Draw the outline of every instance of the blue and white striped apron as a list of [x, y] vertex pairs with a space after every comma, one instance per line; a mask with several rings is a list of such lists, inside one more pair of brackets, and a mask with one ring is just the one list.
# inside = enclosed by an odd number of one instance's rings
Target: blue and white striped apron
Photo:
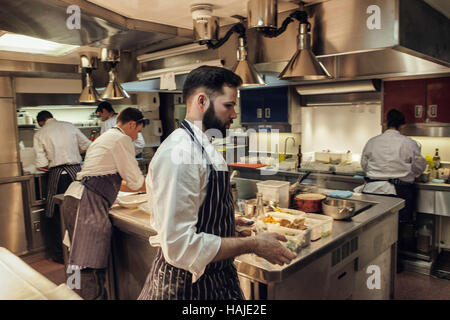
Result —
[[[169, 300], [173, 299], [184, 300], [240, 300], [244, 298], [240, 287], [236, 269], [233, 264], [233, 259], [228, 259], [208, 264], [203, 275], [194, 283], [192, 283], [192, 273], [183, 269], [177, 268], [165, 261], [161, 248], [159, 248], [151, 269], [138, 299], [143, 300]], [[194, 142], [200, 146], [208, 161], [209, 178], [205, 200], [199, 209], [196, 227], [197, 233], [203, 232], [223, 237], [233, 237], [235, 233], [234, 207], [230, 184], [228, 171], [216, 171], [201, 144], [196, 138], [192, 129], [187, 122], [183, 121], [180, 127], [187, 131]]]

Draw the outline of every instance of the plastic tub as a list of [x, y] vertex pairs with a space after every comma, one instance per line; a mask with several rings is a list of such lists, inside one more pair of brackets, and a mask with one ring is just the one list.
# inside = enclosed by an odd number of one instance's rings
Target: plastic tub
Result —
[[307, 213], [306, 216], [305, 223], [308, 227], [308, 223], [314, 220], [313, 224], [314, 223], [318, 222], [318, 223], [321, 228], [321, 237], [326, 237], [330, 235], [331, 235], [333, 222], [333, 218], [328, 216], [319, 214]]
[[256, 183], [258, 191], [263, 194], [263, 200], [268, 201], [272, 201], [277, 202], [280, 207], [289, 208], [289, 188], [290, 184], [288, 181], [268, 180]]
[[[311, 229], [301, 230], [294, 229], [278, 226], [280, 225], [268, 223], [267, 226], [267, 232], [275, 232], [283, 235], [290, 241], [295, 242], [295, 248], [298, 249], [309, 246], [311, 239]], [[289, 243], [283, 243], [283, 245], [287, 245]], [[292, 250], [295, 251], [299, 250]]]

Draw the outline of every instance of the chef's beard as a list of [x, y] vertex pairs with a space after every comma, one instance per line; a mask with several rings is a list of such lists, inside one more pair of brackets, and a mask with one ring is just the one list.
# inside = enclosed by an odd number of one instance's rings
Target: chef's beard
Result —
[[214, 108], [213, 101], [210, 101], [210, 104], [203, 117], [202, 123], [205, 129], [205, 131], [209, 129], [214, 129], [218, 130], [222, 133], [222, 137], [225, 138], [226, 136], [226, 129], [227, 131], [226, 125], [232, 123], [232, 120], [228, 121], [229, 122], [224, 123], [217, 117]]

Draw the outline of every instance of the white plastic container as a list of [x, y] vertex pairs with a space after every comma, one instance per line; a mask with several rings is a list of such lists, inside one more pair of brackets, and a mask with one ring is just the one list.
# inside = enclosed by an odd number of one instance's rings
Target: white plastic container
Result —
[[311, 236], [311, 240], [314, 241], [318, 239], [317, 237], [319, 233], [321, 237], [326, 237], [330, 235], [331, 235], [332, 229], [333, 219], [332, 217], [320, 214], [306, 213], [305, 225], [313, 229], [315, 229], [311, 232], [315, 234]]
[[277, 202], [279, 207], [285, 208], [289, 208], [289, 187], [290, 183], [288, 181], [268, 180], [269, 181], [264, 181], [256, 183], [258, 191], [263, 194], [263, 200], [268, 201], [272, 201]]
[[[283, 227], [275, 224], [267, 223], [267, 232], [275, 232], [283, 235], [289, 240], [294, 241], [296, 250], [292, 250], [298, 252], [298, 249], [306, 247], [310, 245], [311, 237], [311, 229], [301, 230], [294, 229]], [[284, 243], [282, 244], [286, 245], [289, 243]]]

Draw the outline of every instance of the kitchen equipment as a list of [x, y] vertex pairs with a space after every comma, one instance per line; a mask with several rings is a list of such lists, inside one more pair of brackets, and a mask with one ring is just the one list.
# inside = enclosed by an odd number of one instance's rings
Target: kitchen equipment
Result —
[[355, 204], [352, 202], [347, 201], [349, 200], [326, 198], [322, 203], [322, 209], [324, 214], [330, 216], [336, 220], [341, 220], [351, 218], [355, 213]]
[[259, 164], [241, 163], [233, 163], [229, 164], [230, 167], [234, 167], [249, 168], [257, 169], [260, 168], [267, 166], [266, 164]]
[[429, 226], [424, 224], [418, 231], [417, 234], [417, 251], [424, 254], [429, 254], [431, 251], [433, 246], [432, 241], [432, 232], [429, 227]]
[[450, 169], [448, 168], [439, 168], [437, 172], [437, 178], [440, 179], [447, 180], [449, 177], [450, 173]]
[[304, 174], [300, 176], [299, 177], [296, 182], [289, 187], [289, 193], [290, 203], [293, 203], [295, 194], [297, 193], [300, 185], [311, 173], [311, 171], [309, 171]]
[[350, 151], [346, 153], [335, 153], [327, 151], [328, 152], [323, 151], [325, 152], [315, 152], [314, 154], [314, 158], [316, 162], [327, 163], [335, 164], [346, 163], [351, 163], [352, 159], [352, 155]]
[[[30, 215], [30, 211], [27, 199], [24, 195], [26, 184], [23, 179], [21, 169], [19, 154], [17, 127], [18, 113], [16, 109], [15, 93], [13, 92], [12, 77], [0, 77], [0, 110], [2, 110], [2, 115], [0, 121], [0, 157], [0, 247], [4, 247], [17, 255], [21, 255], [28, 252], [28, 245], [26, 229], [25, 218]], [[24, 122], [26, 113], [21, 113]]]
[[272, 201], [278, 203], [280, 207], [289, 208], [289, 181], [268, 180], [256, 183], [258, 191], [263, 194], [263, 200], [268, 201]]
[[333, 219], [332, 217], [320, 214], [306, 213], [305, 225], [310, 228], [312, 233], [311, 236], [311, 240], [314, 241], [320, 238], [326, 237], [330, 235], [332, 231]]
[[297, 210], [300, 210], [309, 213], [313, 213], [320, 212], [321, 210], [321, 205], [322, 201], [327, 197], [325, 195], [316, 193], [307, 193], [303, 194], [299, 194], [294, 197], [294, 202], [295, 200]]
[[417, 182], [426, 183], [430, 181], [430, 178], [431, 172], [429, 171], [427, 172], [422, 173], [419, 177], [414, 180]]
[[147, 200], [147, 194], [131, 194], [133, 195], [119, 196], [117, 199], [118, 204], [123, 207], [132, 209], [136, 208], [141, 204], [146, 202]]
[[[257, 199], [249, 199], [244, 201], [244, 216], [247, 217], [254, 217], [256, 212], [256, 209]], [[264, 210], [265, 212], [269, 212], [270, 211], [270, 207], [269, 206], [270, 202], [268, 201], [263, 201], [264, 206]]]

